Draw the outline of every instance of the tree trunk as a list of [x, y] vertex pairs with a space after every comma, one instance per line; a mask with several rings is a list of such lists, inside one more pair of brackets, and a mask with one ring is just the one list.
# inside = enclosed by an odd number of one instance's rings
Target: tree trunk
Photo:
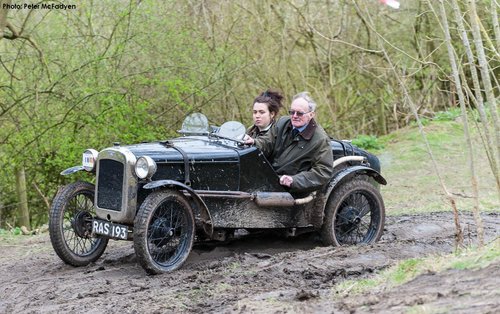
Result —
[[493, 26], [494, 30], [495, 38], [497, 53], [500, 53], [500, 28], [497, 11], [498, 9], [499, 4], [496, 2], [499, 0], [492, 0], [491, 3], [491, 10]]
[[[484, 133], [486, 139], [485, 148], [489, 161], [490, 165], [496, 181], [498, 194], [500, 197], [500, 174], [498, 168], [499, 160], [495, 157], [496, 153], [493, 142], [492, 136], [490, 132], [490, 124], [486, 112], [479, 79], [475, 64], [475, 60], [464, 24], [462, 18], [462, 14], [458, 5], [457, 0], [453, 0], [452, 4], [459, 33], [460, 33], [465, 49], [468, 60], [471, 75], [474, 89], [475, 99], [476, 106], [478, 110], [482, 124]], [[500, 158], [500, 156], [496, 157]]]
[[28, 206], [27, 195], [26, 182], [24, 166], [16, 169], [16, 187], [18, 198], [19, 207], [18, 208], [18, 220], [19, 226], [24, 226], [30, 230], [30, 220]]
[[[451, 37], [445, 8], [442, 0], [439, 0], [443, 29], [445, 37], [445, 42], [447, 47], [453, 78], [458, 96], [461, 110], [463, 124], [468, 156], [468, 165], [471, 172], [471, 180], [474, 204], [473, 207], [473, 212], [478, 235], [479, 246], [484, 246], [484, 230], [482, 221], [479, 210], [478, 183], [477, 177], [474, 165], [474, 156], [472, 142], [470, 137], [466, 105], [458, 68], [455, 56], [455, 52], [451, 41]], [[459, 8], [455, 0], [453, 2], [454, 10], [457, 15], [459, 20], [460, 14], [455, 10]]]
[[383, 101], [381, 100], [379, 101], [378, 112], [378, 122], [379, 134], [383, 135], [387, 134], [387, 125], [385, 111], [385, 105]]
[[4, 36], [4, 31], [6, 27], [7, 23], [7, 18], [8, 10], [3, 8], [4, 4], [11, 4], [11, 0], [0, 0], [0, 41]]
[[469, 0], [469, 4], [468, 8], [473, 37], [477, 55], [479, 66], [487, 101], [494, 124], [496, 144], [497, 144], [497, 153], [496, 158], [500, 158], [500, 124], [498, 115], [496, 99], [495, 98], [491, 81], [488, 62], [486, 57], [481, 35], [476, 8], [475, 0]]

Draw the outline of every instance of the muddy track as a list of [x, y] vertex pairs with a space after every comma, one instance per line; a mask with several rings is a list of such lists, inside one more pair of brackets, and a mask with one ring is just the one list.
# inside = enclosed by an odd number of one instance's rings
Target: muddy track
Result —
[[[316, 234], [284, 239], [271, 233], [246, 236], [227, 243], [197, 244], [183, 268], [170, 274], [147, 276], [136, 260], [131, 242], [112, 241], [99, 261], [86, 267], [76, 268], [63, 264], [53, 252], [47, 233], [14, 241], [0, 241], [0, 274], [2, 282], [0, 289], [0, 313], [38, 313], [67, 312], [72, 313], [105, 312], [111, 313], [174, 312], [193, 312], [197, 313], [218, 312], [319, 312], [343, 312], [386, 311], [401, 312], [404, 307], [432, 302], [445, 306], [455, 304], [458, 293], [434, 291], [443, 278], [433, 277], [435, 281], [428, 279], [415, 283], [415, 289], [406, 291], [405, 303], [401, 300], [402, 296], [385, 291], [382, 295], [353, 296], [339, 300], [332, 292], [332, 286], [346, 279], [365, 278], [392, 265], [399, 260], [432, 254], [452, 252], [454, 247], [454, 226], [451, 213], [432, 213], [428, 214], [388, 217], [383, 237], [377, 244], [357, 247], [322, 247]], [[459, 312], [463, 309], [487, 310], [500, 306], [500, 293], [496, 287], [488, 298], [481, 295], [475, 299], [468, 295], [463, 307], [453, 308]], [[487, 241], [500, 236], [500, 213], [483, 214]], [[487, 271], [470, 273], [473, 283], [484, 281], [484, 288], [495, 283], [490, 281], [500, 276], [498, 264]], [[466, 242], [474, 243], [476, 236], [471, 214], [462, 214], [461, 218]], [[464, 278], [464, 274], [451, 273], [450, 277]], [[421, 299], [410, 297], [423, 294]]]

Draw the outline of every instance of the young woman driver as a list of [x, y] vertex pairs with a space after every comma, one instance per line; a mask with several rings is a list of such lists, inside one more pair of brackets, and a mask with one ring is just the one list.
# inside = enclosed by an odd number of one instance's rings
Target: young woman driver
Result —
[[254, 125], [247, 130], [247, 134], [254, 139], [267, 133], [268, 130], [272, 127], [275, 122], [280, 109], [283, 106], [282, 103], [283, 96], [277, 91], [271, 90], [269, 89], [255, 98], [253, 105], [253, 119]]

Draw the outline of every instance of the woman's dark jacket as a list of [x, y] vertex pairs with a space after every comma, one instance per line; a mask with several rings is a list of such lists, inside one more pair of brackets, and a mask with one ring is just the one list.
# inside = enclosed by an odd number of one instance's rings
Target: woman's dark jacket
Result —
[[247, 129], [246, 134], [255, 139], [256, 138], [264, 135], [274, 126], [272, 125], [276, 122], [273, 121], [266, 129], [262, 130], [261, 130], [255, 125]]

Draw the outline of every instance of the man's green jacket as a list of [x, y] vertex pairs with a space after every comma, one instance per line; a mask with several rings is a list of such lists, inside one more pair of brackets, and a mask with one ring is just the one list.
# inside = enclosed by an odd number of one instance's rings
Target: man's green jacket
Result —
[[333, 155], [329, 137], [323, 129], [312, 118], [304, 130], [293, 137], [290, 117], [282, 117], [265, 135], [255, 139], [255, 144], [264, 154], [279, 175], [290, 175], [294, 179], [289, 192], [308, 192], [317, 190], [329, 182], [333, 174]]

